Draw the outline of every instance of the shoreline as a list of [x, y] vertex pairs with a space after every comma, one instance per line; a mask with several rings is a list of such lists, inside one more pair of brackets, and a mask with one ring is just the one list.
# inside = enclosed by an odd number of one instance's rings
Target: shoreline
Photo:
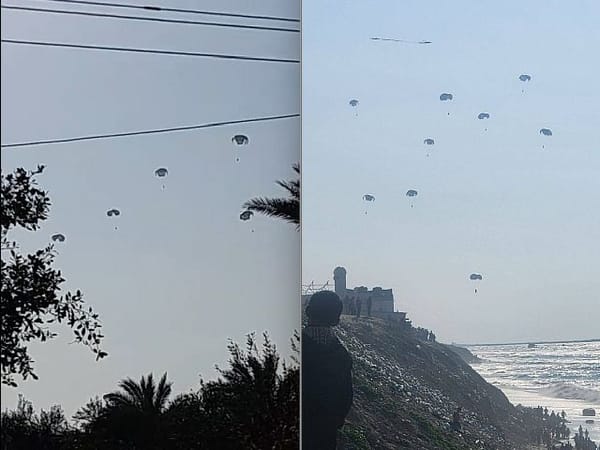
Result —
[[[526, 407], [536, 407], [538, 406], [547, 407], [549, 411], [554, 410], [557, 414], [564, 410], [568, 421], [567, 425], [571, 431], [571, 437], [576, 433], [580, 425], [589, 431], [590, 439], [597, 444], [600, 443], [600, 405], [589, 404], [582, 400], [572, 399], [565, 399], [546, 396], [534, 392], [507, 388], [494, 385], [504, 393], [511, 403], [515, 406], [519, 404]], [[590, 417], [583, 416], [583, 408], [592, 408], [596, 410], [596, 416]], [[594, 424], [588, 424], [584, 422], [589, 419], [594, 420]]]
[[527, 341], [521, 342], [499, 343], [468, 344], [453, 343], [452, 345], [464, 347], [468, 348], [475, 347], [505, 346], [522, 345], [527, 345], [531, 344], [536, 345], [568, 344], [581, 343], [589, 343], [600, 342], [600, 338], [595, 338], [591, 339], [570, 340], [562, 341]]

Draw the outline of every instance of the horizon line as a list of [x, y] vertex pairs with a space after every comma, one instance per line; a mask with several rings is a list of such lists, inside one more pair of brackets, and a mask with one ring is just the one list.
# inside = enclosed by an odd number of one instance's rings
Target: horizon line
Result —
[[517, 342], [495, 343], [487, 343], [471, 344], [453, 343], [450, 345], [455, 345], [467, 347], [480, 346], [496, 346], [519, 345], [523, 345], [532, 344], [537, 345], [544, 344], [575, 343], [596, 342], [600, 342], [600, 338], [592, 338], [590, 339], [567, 340], [551, 341], [531, 341]]

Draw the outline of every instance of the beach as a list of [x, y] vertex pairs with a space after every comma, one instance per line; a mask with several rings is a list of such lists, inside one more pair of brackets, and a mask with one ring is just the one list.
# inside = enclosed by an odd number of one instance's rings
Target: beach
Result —
[[[483, 361], [472, 366], [489, 382], [502, 390], [512, 404], [534, 407], [541, 406], [557, 413], [565, 411], [572, 437], [580, 426], [588, 431], [591, 440], [600, 444], [600, 342], [566, 343], [541, 344], [531, 347], [525, 344], [496, 346], [473, 346], [468, 348]], [[592, 408], [597, 413], [595, 417], [583, 417], [583, 408]], [[586, 420], [593, 420], [593, 423], [586, 423]]]

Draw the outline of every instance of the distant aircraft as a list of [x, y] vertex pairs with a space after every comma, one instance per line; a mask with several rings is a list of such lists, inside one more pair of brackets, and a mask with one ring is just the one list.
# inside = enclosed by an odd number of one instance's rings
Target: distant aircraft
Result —
[[431, 41], [423, 40], [419, 41], [405, 40], [392, 38], [372, 37], [369, 39], [376, 41], [388, 41], [402, 43], [415, 44], [424, 45], [433, 43]]

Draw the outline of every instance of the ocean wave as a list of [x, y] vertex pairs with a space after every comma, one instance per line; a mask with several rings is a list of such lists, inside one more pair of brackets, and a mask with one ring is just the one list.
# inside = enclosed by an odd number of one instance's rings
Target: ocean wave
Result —
[[548, 396], [558, 398], [582, 400], [593, 403], [600, 403], [600, 392], [592, 389], [582, 388], [574, 385], [563, 383], [559, 383], [547, 387], [540, 390], [540, 392]]

